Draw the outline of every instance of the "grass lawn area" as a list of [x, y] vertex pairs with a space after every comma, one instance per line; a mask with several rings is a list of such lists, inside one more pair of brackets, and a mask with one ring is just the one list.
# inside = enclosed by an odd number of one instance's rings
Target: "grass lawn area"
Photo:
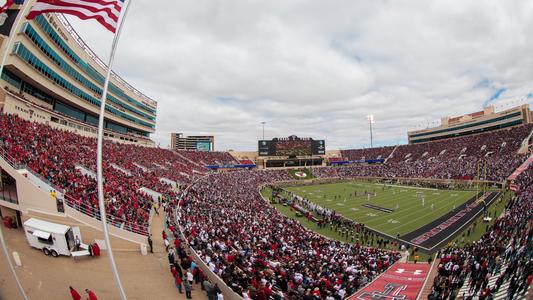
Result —
[[[309, 200], [321, 206], [335, 211], [348, 218], [364, 224], [368, 227], [394, 236], [398, 234], [403, 235], [415, 230], [427, 224], [451, 211], [476, 195], [476, 190], [465, 191], [461, 190], [445, 190], [429, 189], [406, 186], [394, 186], [364, 182], [353, 181], [340, 183], [305, 186], [289, 187], [285, 189]], [[363, 206], [364, 205], [372, 205], [391, 210], [393, 212], [385, 212]], [[364, 196], [364, 192], [375, 193], [375, 196], [368, 197]], [[424, 198], [424, 204], [422, 204], [422, 198]]]
[[[383, 185], [377, 185], [370, 183], [350, 182], [346, 183], [327, 184], [284, 188], [319, 204], [332, 209], [334, 209], [348, 217], [362, 216], [358, 221], [368, 220], [376, 227], [368, 226], [394, 235], [398, 232], [403, 234], [416, 229], [430, 222], [463, 203], [475, 195], [477, 191], [457, 191], [418, 189], [410, 187], [402, 187], [396, 186], [386, 187], [383, 191]], [[485, 233], [487, 225], [492, 225], [497, 217], [504, 211], [505, 205], [511, 197], [511, 193], [507, 193], [489, 207], [489, 216], [494, 219], [489, 223], [484, 223], [481, 215], [476, 221], [476, 226], [471, 225], [462, 233], [457, 236], [453, 241], [461, 245], [477, 240]], [[297, 220], [306, 228], [332, 239], [350, 243], [351, 241], [329, 227], [319, 228], [315, 223], [297, 215], [290, 207], [278, 204], [272, 204], [276, 209], [289, 218]], [[366, 198], [361, 196], [353, 198], [354, 191], [365, 191], [376, 192], [377, 196], [371, 198], [370, 204], [396, 210], [392, 213], [385, 213], [361, 206], [370, 202]], [[270, 199], [272, 191], [264, 188], [261, 195], [266, 199]], [[420, 261], [426, 261], [431, 256], [421, 252], [415, 253], [420, 257]], [[425, 200], [425, 207], [421, 206], [421, 201], [417, 196], [416, 192], [423, 192]], [[405, 220], [405, 224], [393, 223], [387, 221], [395, 218]], [[376, 240], [372, 243], [365, 242], [363, 245], [377, 247]], [[390, 246], [386, 249], [397, 250], [399, 248]], [[433, 211], [431, 207], [431, 203], [435, 203]], [[385, 195], [393, 198], [393, 200], [387, 199]], [[469, 228], [471, 235], [466, 235]], [[399, 204], [398, 210], [394, 202]], [[378, 216], [366, 215], [370, 213]], [[426, 216], [428, 213], [431, 217]]]
[[[289, 218], [299, 221], [301, 225], [308, 229], [330, 238], [331, 239], [351, 243], [351, 239], [347, 239], [336, 231], [332, 230], [328, 227], [324, 228], [319, 228], [315, 222], [309, 221], [304, 217], [298, 217], [295, 211], [294, 211], [289, 207], [279, 204], [272, 204], [276, 209], [284, 215]], [[421, 252], [416, 253], [420, 258], [420, 262], [426, 261], [431, 256]], [[271, 189], [264, 189], [261, 193], [265, 199], [270, 199], [271, 195]], [[372, 243], [365, 242], [364, 246], [377, 247], [377, 239]], [[394, 247], [391, 245], [384, 249], [393, 250], [399, 250], [398, 247]], [[410, 260], [412, 260], [414, 256], [410, 256]]]

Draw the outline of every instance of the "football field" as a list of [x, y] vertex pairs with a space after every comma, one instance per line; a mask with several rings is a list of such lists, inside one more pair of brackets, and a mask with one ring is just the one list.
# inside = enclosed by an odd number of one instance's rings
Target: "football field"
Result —
[[372, 229], [386, 233], [393, 236], [407, 234], [435, 220], [458, 207], [476, 195], [476, 190], [465, 191], [459, 190], [443, 190], [405, 186], [387, 185], [356, 181], [350, 182], [304, 186], [288, 187], [284, 189], [309, 200], [321, 206], [335, 211], [345, 217], [364, 224]]

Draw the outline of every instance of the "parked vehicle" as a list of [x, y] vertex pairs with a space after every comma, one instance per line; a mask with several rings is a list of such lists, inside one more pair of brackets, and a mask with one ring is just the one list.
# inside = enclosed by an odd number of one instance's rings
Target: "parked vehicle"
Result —
[[28, 242], [33, 247], [42, 250], [45, 255], [49, 256], [58, 257], [59, 255], [70, 256], [81, 256], [90, 255], [87, 245], [83, 244], [79, 227], [71, 227], [66, 225], [58, 224], [41, 220], [35, 218], [31, 218], [24, 223], [24, 228]]

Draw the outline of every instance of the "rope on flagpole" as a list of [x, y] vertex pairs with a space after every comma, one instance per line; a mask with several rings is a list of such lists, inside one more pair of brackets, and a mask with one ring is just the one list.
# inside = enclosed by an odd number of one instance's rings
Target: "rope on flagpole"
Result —
[[120, 294], [122, 300], [128, 300], [121, 282], [114, 258], [110, 241], [106, 216], [105, 205], [104, 201], [103, 180], [102, 155], [103, 143], [104, 118], [108, 88], [113, 64], [118, 43], [126, 16], [130, 6], [131, 0], [126, 0], [124, 12], [122, 16], [112, 43], [111, 53], [110, 54], [105, 81], [102, 94], [101, 101], [97, 142], [97, 183], [99, 207], [107, 252], [110, 263], [116, 284], [119, 290]]
[[[22, 11], [10, 33], [9, 38], [0, 63], [0, 77], [3, 72], [5, 63], [13, 45], [14, 37], [17, 34], [14, 31], [18, 30], [22, 21], [27, 13], [30, 6], [31, 8], [30, 1], [26, 1], [20, 11]], [[28, 298], [17, 275], [12, 262], [10, 258], [6, 243], [3, 234], [1, 227], [0, 229], [0, 242], [10, 270], [19, 290], [21, 295], [24, 300], [28, 300]]]

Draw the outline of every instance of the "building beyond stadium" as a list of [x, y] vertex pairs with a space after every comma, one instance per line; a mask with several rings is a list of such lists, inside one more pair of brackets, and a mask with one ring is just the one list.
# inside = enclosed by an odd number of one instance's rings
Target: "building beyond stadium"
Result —
[[[90, 49], [75, 32], [63, 15], [44, 14], [31, 21], [22, 20], [20, 28], [12, 28], [11, 33], [16, 35], [13, 47], [9, 50], [9, 55], [1, 79], [3, 88], [0, 92], [0, 110], [7, 114], [16, 114], [25, 119], [48, 124], [56, 128], [74, 131], [79, 134], [90, 136], [96, 136], [101, 95], [105, 76], [105, 65]], [[157, 103], [134, 88], [114, 73], [109, 88], [105, 118], [105, 136], [115, 141], [153, 146], [154, 142], [150, 138], [150, 134], [155, 132]], [[6, 21], [0, 28], [1, 51], [5, 51], [10, 30], [19, 14], [19, 9], [9, 9]]]
[[408, 132], [408, 138], [409, 144], [413, 144], [438, 140], [462, 136], [494, 130], [506, 128], [523, 124], [531, 123], [533, 118], [532, 113], [529, 108], [529, 105], [526, 104], [499, 112], [495, 112], [494, 106], [486, 107], [484, 110], [456, 117], [445, 117], [441, 118], [441, 125], [437, 127]]
[[201, 151], [205, 151], [210, 152], [214, 151], [215, 145], [215, 136], [184, 136], [183, 133], [171, 133], [171, 149], [176, 150]]

